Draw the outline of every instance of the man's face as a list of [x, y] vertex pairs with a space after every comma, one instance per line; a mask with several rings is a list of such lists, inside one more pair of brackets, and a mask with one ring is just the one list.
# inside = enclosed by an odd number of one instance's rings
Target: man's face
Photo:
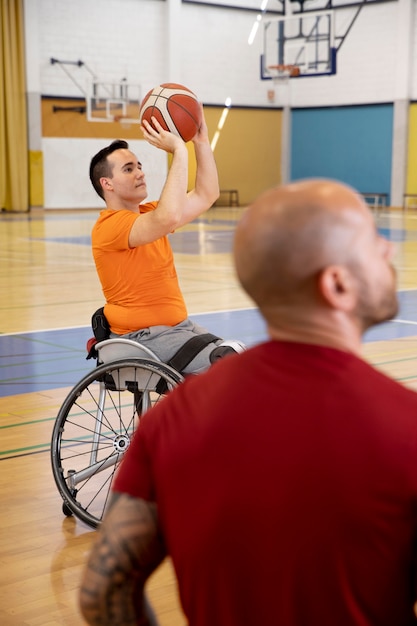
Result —
[[356, 253], [351, 265], [352, 273], [357, 283], [357, 305], [354, 312], [360, 321], [364, 330], [376, 324], [392, 319], [398, 313], [398, 306], [396, 276], [396, 271], [392, 264], [392, 258], [394, 251], [394, 245], [378, 233], [370, 211], [364, 208], [363, 215], [363, 223], [358, 233], [355, 248]]
[[108, 161], [112, 171], [111, 177], [106, 177], [107, 190], [110, 190], [119, 199], [129, 202], [141, 203], [147, 196], [147, 189], [145, 180], [145, 176], [142, 170], [142, 166], [135, 155], [129, 149], [118, 149], [108, 156]]

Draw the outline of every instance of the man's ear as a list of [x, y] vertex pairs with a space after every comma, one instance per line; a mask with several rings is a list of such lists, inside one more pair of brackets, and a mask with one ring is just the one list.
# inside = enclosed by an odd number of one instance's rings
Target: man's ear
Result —
[[324, 268], [320, 274], [318, 283], [320, 294], [328, 304], [334, 309], [345, 311], [347, 312], [353, 310], [356, 305], [357, 299], [356, 283], [350, 271], [345, 266], [335, 265]]
[[99, 181], [102, 187], [105, 191], [113, 189], [112, 183], [110, 178], [105, 177], [101, 177]]

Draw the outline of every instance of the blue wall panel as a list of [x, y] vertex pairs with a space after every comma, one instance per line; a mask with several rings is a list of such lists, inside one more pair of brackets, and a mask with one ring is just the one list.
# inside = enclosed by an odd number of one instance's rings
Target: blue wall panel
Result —
[[291, 120], [291, 179], [295, 180], [300, 178], [321, 177], [337, 179], [351, 185], [361, 192], [390, 193], [391, 177], [393, 108], [391, 104], [327, 108], [293, 109]]

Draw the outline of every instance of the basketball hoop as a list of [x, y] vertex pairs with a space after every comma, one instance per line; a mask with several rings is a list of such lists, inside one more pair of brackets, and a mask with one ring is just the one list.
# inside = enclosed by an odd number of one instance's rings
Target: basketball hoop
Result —
[[122, 115], [120, 114], [118, 115], [114, 115], [113, 117], [113, 121], [121, 124], [123, 128], [127, 129], [130, 128], [131, 124], [131, 119], [129, 119], [126, 115]]
[[300, 68], [296, 65], [280, 64], [275, 65], [269, 65], [267, 70], [271, 70], [275, 73], [271, 76], [274, 83], [281, 84], [286, 84], [290, 78], [297, 77], [300, 75]]

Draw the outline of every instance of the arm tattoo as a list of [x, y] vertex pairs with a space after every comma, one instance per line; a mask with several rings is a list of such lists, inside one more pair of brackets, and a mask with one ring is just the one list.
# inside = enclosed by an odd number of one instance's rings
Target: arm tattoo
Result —
[[156, 505], [137, 498], [118, 493], [113, 495], [85, 569], [80, 594], [80, 603], [82, 612], [88, 624], [99, 626], [107, 625], [112, 626], [148, 625], [157, 624], [150, 612], [146, 610], [143, 590], [146, 580], [166, 556], [166, 550], [159, 530]]

